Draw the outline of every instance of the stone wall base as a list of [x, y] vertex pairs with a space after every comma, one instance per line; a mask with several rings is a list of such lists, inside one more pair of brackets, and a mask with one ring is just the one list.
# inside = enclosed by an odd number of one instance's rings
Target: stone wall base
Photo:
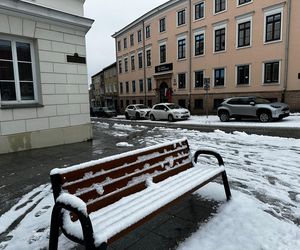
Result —
[[30, 132], [22, 133], [10, 135], [6, 135], [0, 136], [0, 154], [15, 152], [32, 149], [47, 147], [80, 142], [86, 141], [92, 139], [92, 128], [91, 124], [85, 124], [83, 125], [45, 130]]

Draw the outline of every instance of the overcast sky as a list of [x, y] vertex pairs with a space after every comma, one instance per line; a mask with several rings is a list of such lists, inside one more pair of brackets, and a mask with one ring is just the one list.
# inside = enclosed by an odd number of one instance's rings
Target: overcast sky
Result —
[[99, 72], [103, 68], [115, 62], [115, 42], [111, 35], [118, 31], [136, 19], [150, 10], [168, 1], [166, 0], [86, 0], [84, 7], [86, 17], [94, 19], [95, 21], [91, 29], [86, 36], [87, 42], [87, 58], [89, 79], [93, 75]]

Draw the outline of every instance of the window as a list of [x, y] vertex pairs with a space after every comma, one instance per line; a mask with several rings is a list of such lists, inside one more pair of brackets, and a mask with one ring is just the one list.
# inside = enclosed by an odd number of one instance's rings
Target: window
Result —
[[144, 104], [144, 102], [141, 98], [139, 102], [140, 104]]
[[216, 110], [217, 110], [217, 109], [221, 104], [224, 100], [222, 99], [214, 99], [213, 109]]
[[4, 40], [0, 39], [0, 82], [1, 102], [18, 103], [30, 103], [37, 102], [36, 77], [35, 73], [34, 50], [32, 41], [27, 41], [11, 39]]
[[152, 105], [152, 100], [148, 100], [147, 104], [148, 102], [148, 107], [150, 107], [151, 109]]
[[130, 45], [133, 46], [134, 46], [134, 34], [131, 34], [130, 37]]
[[186, 87], [186, 74], [184, 73], [180, 73], [182, 74], [178, 74], [178, 88], [181, 89], [185, 89]]
[[204, 79], [204, 75], [203, 71], [196, 71], [195, 74], [195, 88], [203, 88]]
[[165, 63], [166, 61], [166, 44], [162, 44], [164, 45], [160, 45], [160, 63]]
[[238, 0], [238, 5], [241, 5], [252, 2], [252, 0]]
[[186, 108], [186, 100], [184, 99], [179, 99], [178, 101], [178, 105], [181, 107]]
[[195, 56], [203, 55], [204, 53], [204, 34], [199, 34], [195, 35]]
[[251, 21], [249, 21], [242, 23], [238, 24], [238, 45], [239, 49], [241, 47], [250, 46], [251, 32]]
[[128, 60], [126, 57], [124, 60], [124, 64], [125, 72], [128, 72]]
[[243, 85], [247, 84], [247, 86], [250, 82], [249, 75], [250, 70], [248, 69], [250, 68], [249, 65], [240, 65], [242, 66], [237, 66], [237, 85]]
[[147, 27], [146, 25], [146, 38], [150, 38], [151, 36], [151, 29], [149, 24]]
[[132, 104], [136, 104], [136, 100], [132, 100]]
[[166, 20], [167, 19], [163, 18], [159, 20], [159, 30], [160, 32], [164, 32], [166, 29]]
[[226, 0], [215, 0], [214, 7], [214, 12], [216, 13], [221, 12], [226, 10], [226, 6], [227, 4]]
[[135, 69], [135, 55], [131, 55], [131, 70], [134, 71]]
[[195, 99], [194, 104], [194, 109], [199, 109], [197, 110], [202, 109], [203, 109], [203, 99]]
[[146, 52], [146, 57], [147, 61], [146, 59], [147, 63], [147, 67], [150, 67], [151, 65], [151, 51], [149, 48]]
[[127, 49], [127, 38], [124, 38], [123, 43], [124, 49]]
[[180, 10], [182, 11], [177, 12], [177, 26], [180, 26], [185, 24], [185, 15], [186, 11], [184, 10]]
[[138, 55], [138, 64], [140, 69], [143, 68], [143, 60], [142, 53], [141, 51]]
[[152, 79], [151, 78], [147, 78], [147, 87], [148, 91], [152, 91]]
[[215, 32], [215, 52], [225, 51], [226, 47], [226, 28], [224, 27], [225, 28], [216, 29]]
[[123, 84], [124, 83], [120, 82], [120, 94], [123, 94]]
[[220, 69], [215, 69], [214, 72], [214, 86], [224, 86], [225, 80], [225, 69], [223, 68], [218, 68]]
[[118, 41], [117, 45], [118, 49], [118, 51], [121, 51], [121, 41]]
[[277, 61], [278, 62], [273, 62], [265, 63], [264, 66], [264, 82], [265, 84], [274, 83], [279, 83], [279, 62]]
[[138, 30], [138, 34], [137, 32], [138, 36], [138, 42], [140, 43], [142, 40], [142, 34], [141, 30]]
[[266, 16], [266, 28], [265, 41], [268, 42], [281, 40], [281, 13], [278, 13], [274, 14]]
[[134, 79], [132, 82], [132, 93], [136, 93], [136, 83]]
[[184, 59], [186, 56], [186, 40], [185, 38], [183, 39], [178, 40], [178, 59]]
[[140, 92], [141, 94], [144, 90], [143, 80], [141, 78], [139, 81]]
[[201, 19], [204, 18], [204, 9], [205, 5], [204, 5], [205, 3], [203, 2], [201, 2], [195, 5], [195, 11], [194, 9], [195, 13], [194, 13], [195, 15], [195, 20]]
[[120, 59], [119, 64], [119, 72], [121, 75], [122, 71], [122, 61]]
[[129, 93], [129, 84], [128, 80], [125, 84], [126, 92], [127, 93]]

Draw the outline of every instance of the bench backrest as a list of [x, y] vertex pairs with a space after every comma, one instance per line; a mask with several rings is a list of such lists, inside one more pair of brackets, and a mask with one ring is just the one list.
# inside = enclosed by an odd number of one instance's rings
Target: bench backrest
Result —
[[51, 171], [51, 179], [55, 200], [61, 192], [67, 192], [75, 195], [83, 200], [87, 204], [88, 214], [111, 204], [119, 200], [124, 197], [143, 190], [149, 185], [149, 181], [157, 183], [177, 174], [193, 166], [190, 155], [188, 142], [185, 138], [180, 140], [173, 141], [159, 145], [139, 150], [132, 151], [118, 155], [101, 159], [102, 160], [93, 161], [63, 169], [55, 169]]

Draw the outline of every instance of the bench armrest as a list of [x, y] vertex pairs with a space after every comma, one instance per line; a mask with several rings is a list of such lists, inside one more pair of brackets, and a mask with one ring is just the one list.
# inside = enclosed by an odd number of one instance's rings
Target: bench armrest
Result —
[[[87, 210], [86, 203], [79, 198], [77, 196], [65, 193], [64, 193], [60, 195], [59, 196], [56, 200], [56, 203], [60, 203], [58, 204], [60, 205], [65, 208], [65, 209], [74, 211], [75, 209], [75, 212], [80, 213], [83, 215], [88, 216]], [[68, 209], [68, 207], [70, 208], [72, 209]]]
[[194, 155], [194, 163], [197, 163], [198, 157], [199, 155], [203, 154], [208, 155], [212, 155], [216, 157], [218, 161], [219, 166], [223, 166], [224, 164], [224, 162], [220, 154], [216, 152], [211, 150], [204, 149], [202, 150], [197, 150]]

